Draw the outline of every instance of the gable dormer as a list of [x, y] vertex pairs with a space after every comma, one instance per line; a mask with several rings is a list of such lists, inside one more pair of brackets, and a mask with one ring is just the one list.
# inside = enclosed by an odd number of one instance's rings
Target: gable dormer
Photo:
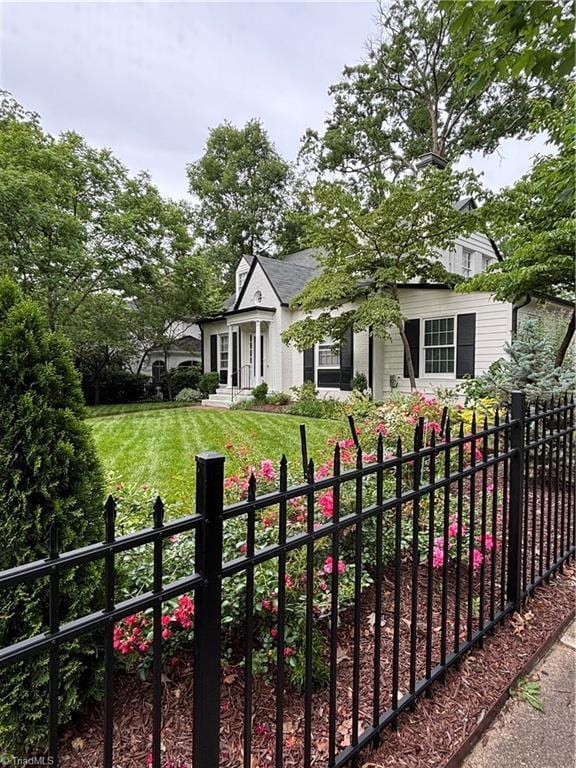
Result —
[[237, 301], [240, 293], [249, 273], [252, 257], [248, 256], [243, 256], [240, 261], [236, 269], [235, 280], [236, 288], [235, 295]]

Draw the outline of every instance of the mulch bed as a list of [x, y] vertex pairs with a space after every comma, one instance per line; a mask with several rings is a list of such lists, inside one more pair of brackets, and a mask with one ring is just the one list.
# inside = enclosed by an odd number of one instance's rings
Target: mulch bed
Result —
[[[564, 574], [538, 589], [521, 616], [516, 615], [497, 627], [493, 636], [486, 638], [483, 649], [473, 649], [456, 668], [449, 669], [444, 683], [434, 686], [431, 697], [420, 698], [415, 708], [399, 715], [399, 731], [384, 730], [380, 748], [359, 761], [366, 768], [434, 768], [444, 766], [532, 655], [573, 609], [575, 597], [574, 569], [565, 567]], [[115, 765], [119, 768], [144, 768], [151, 751], [151, 684], [141, 682], [134, 676], [118, 675], [115, 697]], [[182, 655], [181, 664], [166, 671], [163, 701], [163, 745], [169, 768], [191, 768], [193, 667], [189, 656]], [[242, 667], [226, 667], [222, 681], [221, 768], [239, 768], [243, 759], [243, 718], [244, 692]], [[95, 705], [61, 736], [61, 767], [102, 765], [102, 705]], [[274, 765], [274, 722], [276, 702], [274, 688], [261, 679], [254, 679], [252, 768]], [[345, 613], [338, 634], [338, 749], [350, 744], [351, 724], [353, 636], [352, 611]], [[359, 732], [370, 725], [373, 701], [374, 588], [369, 588], [362, 595]], [[303, 768], [304, 697], [288, 687], [284, 695], [284, 734], [285, 768]], [[385, 575], [382, 596], [382, 651], [380, 659], [380, 711], [387, 710], [391, 696], [392, 622], [392, 572]], [[327, 765], [328, 688], [313, 692], [313, 766], [322, 768]], [[410, 563], [403, 568], [400, 670], [399, 695], [408, 689], [410, 649]], [[425, 629], [427, 592], [427, 567], [419, 567], [418, 602], [417, 679], [423, 677], [427, 635]], [[441, 593], [435, 580], [433, 587], [432, 662], [438, 661]], [[448, 586], [448, 638], [454, 638], [454, 582]], [[460, 639], [466, 639], [466, 599], [461, 604]]]

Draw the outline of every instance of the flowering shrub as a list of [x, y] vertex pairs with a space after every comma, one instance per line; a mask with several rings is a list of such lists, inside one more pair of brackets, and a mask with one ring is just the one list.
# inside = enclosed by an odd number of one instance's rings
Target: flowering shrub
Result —
[[[328, 680], [327, 640], [332, 601], [332, 577], [337, 574], [339, 612], [355, 603], [357, 524], [353, 523], [338, 534], [338, 558], [333, 555], [333, 533], [318, 537], [313, 544], [312, 584], [307, 573], [307, 546], [295, 548], [286, 553], [284, 582], [280, 586], [277, 556], [264, 558], [254, 565], [253, 605], [247, 605], [245, 572], [223, 580], [222, 615], [225, 654], [231, 663], [242, 663], [243, 654], [238, 653], [243, 644], [247, 615], [253, 616], [253, 668], [256, 673], [269, 674], [276, 662], [279, 634], [278, 615], [281, 590], [284, 594], [284, 659], [296, 687], [303, 684], [305, 665], [306, 590], [312, 589], [314, 618], [313, 645], [313, 679], [317, 685]], [[424, 418], [424, 442], [442, 441], [441, 426], [443, 403], [436, 397], [416, 393], [411, 395], [394, 395], [383, 404], [377, 405], [357, 425], [355, 438], [360, 441], [363, 466], [376, 461], [378, 438], [382, 436], [385, 457], [394, 456], [399, 435], [407, 451], [412, 450], [415, 425]], [[259, 496], [279, 490], [280, 464], [257, 455], [253, 444], [238, 445], [228, 442], [224, 449], [239, 471], [224, 480], [225, 504], [247, 500], [252, 482]], [[249, 546], [257, 553], [276, 546], [280, 539], [280, 507], [274, 505], [254, 512], [253, 543], [249, 539], [246, 511], [223, 522], [223, 561], [227, 562], [250, 556]], [[151, 665], [153, 637], [151, 611], [125, 619], [116, 629], [113, 643], [126, 668], [137, 668], [144, 677]], [[286, 538], [329, 525], [335, 516], [334, 489], [318, 490], [311, 501], [306, 497], [290, 498], [286, 510]], [[459, 540], [462, 563], [469, 556], [470, 542], [467, 519], [459, 528], [456, 518], [451, 518], [446, 553], [441, 519], [435, 521], [433, 552], [428, 553], [428, 498], [420, 500], [419, 548], [439, 569], [446, 558], [455, 559]], [[194, 624], [194, 604], [192, 596], [185, 595], [163, 605], [163, 658], [173, 660], [179, 649], [191, 643]], [[378, 540], [375, 516], [362, 522], [361, 589], [372, 583], [378, 545], [384, 566], [394, 554], [395, 511], [383, 513], [382, 535]], [[152, 546], [120, 554], [122, 577], [119, 581], [123, 597], [150, 589], [152, 578]], [[164, 543], [163, 576], [166, 584], [192, 573], [195, 560], [195, 536], [188, 533], [173, 537]], [[149, 510], [156, 493], [145, 486], [139, 489], [117, 485], [119, 522], [130, 529], [150, 524]], [[342, 472], [355, 467], [359, 457], [355, 439], [351, 436], [327, 442], [326, 452], [315, 464], [316, 480], [334, 475], [334, 450], [337, 442]], [[356, 511], [358, 482], [362, 483], [362, 504], [364, 508], [376, 503], [376, 473], [339, 484], [340, 520]], [[475, 534], [473, 561], [475, 570], [495, 547], [494, 533], [489, 531], [482, 540]], [[402, 550], [409, 550], [412, 544], [411, 505], [404, 505], [401, 522]], [[382, 470], [381, 474], [383, 499], [396, 495], [395, 470]], [[289, 466], [287, 487], [302, 483], [302, 469]], [[167, 518], [183, 514], [182, 504], [168, 505]], [[412, 484], [411, 466], [404, 467], [404, 488]], [[461, 408], [449, 404], [449, 416], [457, 423]], [[472, 449], [468, 446], [465, 458], [469, 462]], [[477, 446], [475, 459], [484, 458]]]

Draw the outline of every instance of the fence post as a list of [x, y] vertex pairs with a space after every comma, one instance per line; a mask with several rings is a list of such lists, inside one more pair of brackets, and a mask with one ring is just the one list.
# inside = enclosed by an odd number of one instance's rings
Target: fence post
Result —
[[522, 516], [524, 448], [525, 416], [525, 392], [513, 391], [511, 397], [511, 421], [510, 448], [515, 451], [510, 460], [509, 499], [508, 565], [507, 574], [507, 600], [513, 604], [516, 611], [520, 610], [521, 604], [521, 571], [522, 549]]
[[194, 717], [193, 742], [194, 766], [205, 768], [219, 768], [220, 695], [222, 558], [223, 528], [222, 518], [224, 483], [224, 457], [214, 452], [206, 452], [196, 456], [196, 512], [204, 517], [204, 523], [196, 530], [196, 572], [203, 576], [203, 584], [196, 589], [194, 660]]

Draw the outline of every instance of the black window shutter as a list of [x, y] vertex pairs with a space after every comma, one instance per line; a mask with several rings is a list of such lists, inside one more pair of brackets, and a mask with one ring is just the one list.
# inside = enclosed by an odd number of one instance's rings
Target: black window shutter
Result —
[[210, 371], [214, 372], [218, 370], [217, 349], [217, 334], [210, 334]]
[[311, 381], [315, 383], [315, 373], [314, 356], [315, 352], [314, 347], [310, 347], [312, 348], [305, 349], [303, 353], [303, 381]]
[[475, 372], [475, 341], [476, 319], [476, 313], [462, 314], [457, 316], [457, 343], [456, 366], [456, 378], [463, 378], [466, 374], [474, 378]]
[[232, 386], [238, 386], [238, 367], [239, 369], [238, 360], [238, 334], [233, 332], [232, 365]]
[[[405, 333], [408, 340], [415, 377], [419, 378], [420, 338], [420, 320], [418, 319], [405, 320]], [[403, 376], [407, 378], [409, 377], [407, 361], [404, 354], [404, 365]]]
[[351, 327], [346, 330], [346, 333], [341, 345], [340, 352], [340, 389], [346, 391], [352, 391], [353, 365], [353, 330]]

